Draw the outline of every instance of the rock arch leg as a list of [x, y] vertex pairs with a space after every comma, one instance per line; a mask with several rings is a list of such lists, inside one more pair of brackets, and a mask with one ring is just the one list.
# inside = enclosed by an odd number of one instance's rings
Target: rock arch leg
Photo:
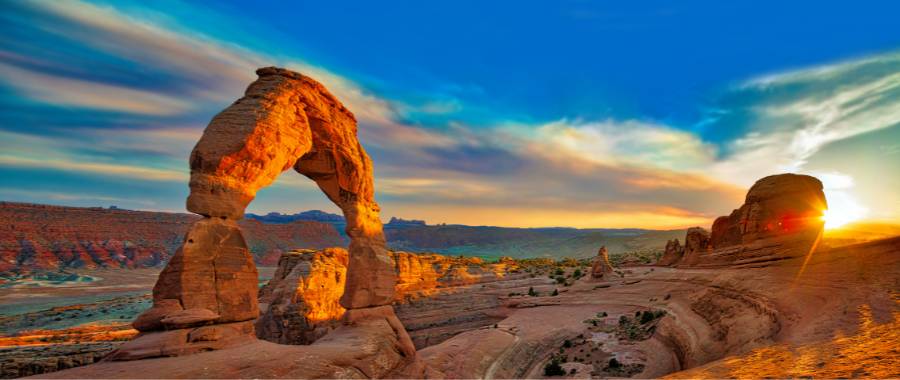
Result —
[[[319, 83], [298, 73], [276, 68], [264, 68], [256, 71], [260, 78], [249, 86], [244, 96], [213, 118], [190, 156], [191, 178], [187, 209], [204, 217], [191, 227], [182, 246], [162, 272], [153, 292], [154, 306], [135, 320], [134, 326], [144, 334], [118, 351], [114, 359], [133, 359], [156, 356], [169, 356], [225, 347], [243, 339], [252, 339], [252, 320], [258, 316], [257, 295], [257, 272], [237, 222], [260, 189], [269, 185], [284, 171], [291, 168], [315, 181], [329, 199], [339, 206], [347, 219], [347, 232], [351, 239], [347, 282], [341, 304], [349, 310], [374, 308], [378, 311], [349, 313], [348, 323], [371, 317], [387, 319], [403, 341], [409, 340], [390, 306], [396, 281], [379, 217], [379, 207], [375, 201], [371, 160], [358, 142], [355, 117]], [[415, 353], [410, 347], [401, 347], [407, 355]]]

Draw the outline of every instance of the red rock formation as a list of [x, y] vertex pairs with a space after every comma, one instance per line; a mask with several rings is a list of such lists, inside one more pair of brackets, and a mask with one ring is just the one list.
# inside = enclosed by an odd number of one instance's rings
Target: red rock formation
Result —
[[782, 174], [765, 177], [756, 182], [749, 190], [744, 204], [729, 215], [716, 219], [709, 234], [698, 228], [690, 229], [685, 248], [685, 256], [680, 266], [689, 266], [761, 265], [761, 263], [806, 255], [814, 249], [821, 237], [824, 225], [822, 215], [827, 206], [821, 182], [812, 176], [790, 174]]
[[260, 308], [264, 311], [256, 323], [257, 336], [273, 342], [285, 344], [310, 344], [338, 326], [346, 310], [339, 303], [345, 286], [348, 258], [348, 252], [342, 248], [330, 248], [321, 251], [307, 250], [296, 250], [282, 255], [277, 270], [270, 282], [259, 291]]
[[[338, 326], [346, 310], [338, 303], [344, 290], [348, 259], [348, 252], [340, 247], [321, 250], [297, 250], [283, 254], [272, 280], [258, 292], [263, 313], [256, 323], [258, 337], [274, 342], [286, 344], [310, 344]], [[389, 252], [397, 278], [395, 298], [398, 303], [440, 293], [441, 289], [500, 280], [519, 267], [514, 261], [487, 265], [480, 258], [468, 257], [453, 257], [434, 254], [418, 254], [406, 252]]]
[[603, 246], [598, 250], [598, 255], [594, 258], [592, 266], [591, 275], [592, 278], [597, 279], [603, 278], [614, 272], [613, 268], [609, 261], [608, 252], [605, 246]]
[[684, 265], [688, 266], [693, 265], [702, 260], [703, 260], [703, 255], [709, 253], [710, 243], [710, 233], [706, 230], [700, 227], [692, 227], [687, 230], [685, 240], [685, 245], [683, 249], [683, 258], [677, 265]]
[[[197, 215], [159, 212], [135, 211], [116, 209], [67, 207], [20, 203], [0, 202], [0, 246], [0, 272], [23, 274], [38, 270], [55, 270], [69, 268], [125, 268], [162, 266], [175, 253], [192, 223], [200, 219]], [[275, 256], [269, 264], [274, 265], [282, 253], [298, 246], [318, 249], [342, 244], [342, 238], [332, 226], [325, 223], [300, 221], [288, 224], [265, 224], [251, 220], [243, 220], [238, 223], [246, 234], [248, 244], [256, 261], [264, 264], [267, 257]]]
[[677, 239], [673, 239], [668, 241], [665, 247], [664, 252], [662, 257], [658, 260], [657, 265], [664, 266], [672, 266], [680, 262], [684, 254], [684, 247], [682, 247]]
[[256, 270], [237, 222], [258, 190], [269, 185], [284, 171], [291, 167], [315, 181], [322, 191], [343, 210], [350, 242], [345, 289], [339, 304], [348, 309], [343, 320], [346, 325], [389, 329], [397, 338], [398, 350], [407, 358], [414, 356], [416, 349], [389, 305], [394, 296], [395, 276], [378, 215], [379, 209], [375, 202], [371, 161], [357, 140], [355, 117], [319, 83], [298, 73], [276, 68], [258, 69], [259, 79], [249, 86], [244, 96], [213, 118], [192, 152], [190, 160], [191, 176], [187, 210], [205, 216], [193, 225], [180, 249], [161, 275], [154, 289], [154, 306], [138, 318], [140, 327], [184, 328], [146, 334], [123, 346], [113, 357], [121, 359], [176, 355], [226, 347], [252, 341], [253, 323], [258, 314]]
[[823, 224], [822, 215], [827, 206], [822, 184], [819, 180], [811, 176], [791, 174], [782, 174], [765, 177], [756, 182], [749, 190], [744, 204], [728, 216], [719, 217], [712, 226], [711, 245], [716, 249], [742, 244], [748, 244], [760, 239], [787, 235], [810, 234], [815, 235], [822, 230]]

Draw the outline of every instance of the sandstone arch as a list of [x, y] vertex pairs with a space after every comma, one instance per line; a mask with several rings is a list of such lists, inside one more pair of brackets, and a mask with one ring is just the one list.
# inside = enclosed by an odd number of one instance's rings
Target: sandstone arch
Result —
[[[135, 320], [134, 327], [143, 332], [166, 330], [167, 335], [120, 352], [119, 359], [159, 356], [160, 347], [177, 347], [161, 354], [173, 355], [218, 348], [229, 343], [229, 339], [252, 335], [252, 322], [259, 314], [257, 302], [257, 271], [237, 223], [258, 190], [269, 185], [283, 172], [291, 168], [315, 181], [328, 198], [340, 207], [347, 221], [346, 231], [351, 240], [346, 287], [340, 304], [349, 310], [346, 319], [353, 320], [373, 315], [387, 318], [402, 340], [409, 340], [390, 308], [394, 293], [395, 277], [379, 217], [379, 207], [375, 201], [371, 160], [358, 141], [355, 117], [326, 88], [311, 78], [288, 70], [270, 67], [257, 70], [258, 79], [247, 88], [245, 95], [213, 118], [190, 155], [191, 178], [187, 209], [205, 217], [191, 227], [182, 246], [160, 275], [153, 292], [154, 306]], [[355, 309], [376, 308], [370, 311]]]

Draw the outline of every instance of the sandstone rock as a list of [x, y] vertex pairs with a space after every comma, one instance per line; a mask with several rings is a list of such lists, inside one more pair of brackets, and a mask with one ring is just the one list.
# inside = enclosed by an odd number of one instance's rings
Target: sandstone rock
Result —
[[658, 260], [657, 265], [664, 266], [672, 266], [680, 262], [684, 254], [684, 249], [681, 245], [678, 239], [668, 240], [662, 257]]
[[683, 260], [678, 264], [685, 265], [691, 265], [695, 264], [703, 259], [702, 255], [709, 253], [710, 243], [710, 233], [701, 227], [692, 227], [687, 230], [685, 240], [685, 245], [683, 249]]
[[201, 308], [193, 308], [172, 313], [167, 315], [159, 321], [167, 329], [180, 329], [198, 326], [208, 324], [220, 319], [220, 315], [207, 309]]
[[[262, 339], [285, 344], [310, 344], [338, 326], [345, 311], [338, 301], [343, 294], [348, 262], [348, 252], [341, 248], [332, 248], [319, 251], [311, 250], [297, 250], [283, 254], [272, 279], [259, 292], [260, 305], [263, 312], [256, 324], [257, 336]], [[445, 256], [436, 254], [418, 254], [400, 251], [389, 253], [397, 277], [395, 302], [404, 302], [439, 293], [441, 289], [500, 280], [507, 276], [518, 267], [514, 261], [487, 265], [479, 258]]]
[[[196, 323], [222, 323], [249, 321], [258, 316], [257, 291], [257, 272], [237, 223], [258, 190], [269, 185], [283, 172], [291, 168], [313, 180], [332, 202], [340, 207], [346, 221], [346, 232], [350, 238], [349, 257], [343, 265], [334, 264], [328, 273], [279, 272], [285, 282], [302, 283], [271, 291], [283, 296], [267, 302], [267, 315], [282, 314], [299, 305], [295, 300], [298, 292], [305, 298], [304, 310], [293, 313], [313, 323], [333, 320], [345, 308], [353, 309], [389, 305], [393, 299], [396, 282], [393, 263], [388, 253], [374, 193], [372, 163], [357, 139], [356, 121], [353, 115], [319, 83], [298, 73], [271, 67], [258, 70], [259, 79], [247, 88], [245, 95], [213, 118], [191, 153], [190, 194], [186, 202], [187, 210], [205, 216], [191, 227], [182, 246], [163, 271], [154, 289], [154, 300], [176, 299], [187, 312], [164, 316], [157, 307], [152, 322], [158, 313], [163, 326], [168, 321], [172, 327], [187, 327]], [[118, 358], [146, 357], [158, 350], [164, 355], [196, 352], [196, 348], [217, 349], [239, 334], [199, 333], [196, 343], [187, 338], [187, 328], [164, 333], [142, 336], [123, 349]], [[279, 321], [266, 317], [260, 324], [266, 332], [283, 336]], [[407, 334], [398, 322], [390, 325], [399, 338]], [[333, 301], [344, 283], [339, 305]], [[201, 312], [192, 309], [206, 309], [212, 313]]]
[[356, 308], [389, 304], [393, 298], [394, 279], [378, 214], [379, 208], [375, 201], [371, 161], [358, 141], [355, 117], [324, 86], [306, 76], [287, 70], [269, 67], [258, 70], [259, 79], [248, 87], [244, 96], [213, 118], [191, 155], [191, 193], [187, 201], [188, 210], [206, 216], [239, 219], [258, 190], [270, 184], [284, 171], [291, 167], [313, 180], [328, 197], [341, 208], [347, 223], [346, 230], [351, 240], [347, 289], [342, 300], [343, 307]]
[[718, 218], [714, 223], [711, 238], [711, 245], [716, 249], [742, 244], [747, 244], [759, 239], [808, 233], [817, 234], [823, 227], [822, 215], [827, 206], [822, 184], [819, 180], [811, 176], [791, 174], [782, 174], [765, 177], [756, 182], [748, 192], [744, 204], [728, 216]]
[[178, 356], [238, 346], [251, 343], [255, 340], [252, 321], [241, 322], [204, 326], [192, 329], [179, 329], [146, 333], [122, 345], [107, 357], [107, 360], [118, 361], [136, 360], [159, 357]]
[[603, 246], [598, 250], [598, 255], [594, 258], [592, 266], [591, 274], [592, 278], [599, 279], [610, 274], [614, 272], [613, 268], [609, 261], [608, 252], [605, 246]]
[[168, 299], [177, 299], [185, 309], [207, 309], [219, 315], [217, 323], [237, 322], [255, 319], [258, 315], [257, 296], [257, 272], [240, 230], [235, 221], [206, 218], [197, 222], [186, 235], [184, 244], [163, 271], [154, 289], [154, 301]]
[[153, 306], [141, 314], [132, 322], [132, 326], [137, 330], [142, 332], [159, 330], [163, 329], [162, 319], [166, 318], [168, 315], [172, 315], [183, 310], [179, 300], [177, 299], [160, 299], [155, 301]]
[[345, 286], [348, 257], [347, 251], [341, 248], [330, 248], [321, 251], [307, 250], [296, 250], [283, 255], [275, 274], [268, 284], [260, 290], [260, 301], [266, 310], [256, 322], [257, 336], [273, 342], [285, 344], [310, 344], [337, 327], [345, 311], [339, 302]]
[[789, 174], [779, 174], [760, 179], [748, 191], [744, 204], [730, 214], [716, 219], [709, 234], [698, 228], [690, 229], [685, 246], [685, 256], [680, 266], [720, 266], [753, 265], [806, 255], [816, 247], [824, 227], [822, 215], [827, 205], [821, 182], [812, 176]]

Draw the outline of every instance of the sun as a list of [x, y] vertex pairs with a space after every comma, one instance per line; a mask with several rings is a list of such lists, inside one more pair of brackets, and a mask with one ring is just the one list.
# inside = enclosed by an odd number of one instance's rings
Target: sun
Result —
[[863, 219], [869, 211], [862, 206], [848, 193], [841, 191], [836, 191], [827, 194], [828, 208], [823, 211], [822, 219], [825, 223], [825, 229], [833, 229], [841, 227], [849, 223]]

